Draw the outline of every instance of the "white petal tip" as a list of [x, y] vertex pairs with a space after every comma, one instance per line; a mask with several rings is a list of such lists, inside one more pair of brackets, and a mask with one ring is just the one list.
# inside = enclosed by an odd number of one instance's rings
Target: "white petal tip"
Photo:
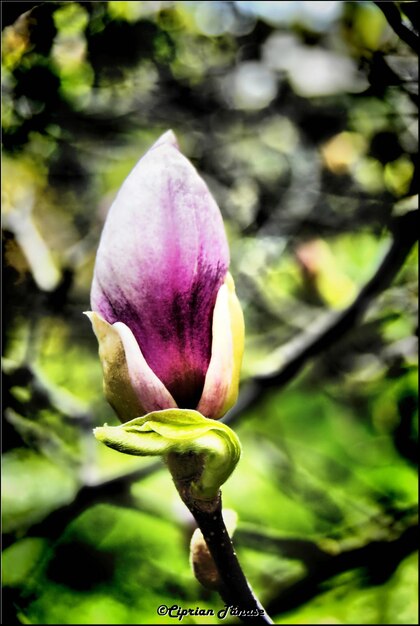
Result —
[[163, 145], [169, 145], [176, 148], [177, 149], [179, 149], [179, 147], [177, 139], [175, 133], [170, 129], [160, 136], [160, 137], [155, 143], [152, 147], [152, 149]]

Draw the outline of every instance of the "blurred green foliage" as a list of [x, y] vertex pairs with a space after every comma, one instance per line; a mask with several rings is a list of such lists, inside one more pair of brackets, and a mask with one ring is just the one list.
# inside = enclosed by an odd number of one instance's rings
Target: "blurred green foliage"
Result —
[[[104, 400], [96, 341], [83, 312], [87, 308], [95, 253], [106, 213], [120, 184], [145, 150], [167, 128], [175, 130], [183, 151], [203, 174], [222, 211], [231, 247], [232, 270], [246, 317], [247, 342], [243, 373], [244, 389], [259, 373], [272, 374], [287, 359], [295, 338], [315, 327], [320, 317], [345, 309], [375, 272], [391, 241], [392, 219], [416, 207], [417, 103], [417, 58], [373, 2], [123, 2], [2, 2], [3, 32], [3, 250], [4, 288], [3, 553], [4, 617], [8, 623], [59, 624], [169, 623], [155, 612], [160, 604], [221, 609], [219, 596], [200, 587], [190, 570], [188, 551], [193, 525], [163, 466], [149, 460], [125, 457], [96, 443], [91, 428], [116, 419]], [[245, 451], [239, 466], [223, 490], [224, 505], [240, 515], [235, 541], [245, 573], [277, 624], [417, 624], [417, 574], [414, 535], [417, 494], [417, 257], [414, 249], [390, 287], [372, 302], [365, 318], [301, 372], [285, 389], [261, 389], [258, 402], [234, 420]], [[418, 26], [411, 2], [390, 3], [413, 34]], [[218, 623], [217, 618], [190, 616], [183, 623]]]

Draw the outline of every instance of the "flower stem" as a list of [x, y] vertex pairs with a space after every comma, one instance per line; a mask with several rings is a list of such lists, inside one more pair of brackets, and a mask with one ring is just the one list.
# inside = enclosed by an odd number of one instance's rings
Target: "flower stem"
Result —
[[[217, 590], [226, 604], [240, 611], [236, 616], [240, 618], [243, 623], [264, 624], [274, 624], [267, 614], [252, 590], [239, 563], [233, 544], [225, 525], [222, 515], [222, 507], [221, 492], [211, 501], [198, 500], [191, 495], [190, 487], [195, 471], [199, 466], [201, 461], [199, 455], [180, 455], [172, 454], [167, 459], [168, 465], [181, 498], [193, 516], [202, 534], [220, 577], [220, 583]], [[188, 473], [190, 478], [185, 478]], [[178, 468], [182, 468], [180, 474]]]
[[207, 510], [201, 506], [199, 502], [191, 502], [187, 505], [203, 535], [210, 553], [218, 570], [222, 583], [218, 590], [222, 598], [228, 606], [240, 609], [244, 614], [238, 615], [243, 623], [268, 624], [273, 623], [254, 594], [239, 563], [234, 547], [225, 526], [222, 515], [222, 509], [221, 496], [218, 496], [215, 510]]

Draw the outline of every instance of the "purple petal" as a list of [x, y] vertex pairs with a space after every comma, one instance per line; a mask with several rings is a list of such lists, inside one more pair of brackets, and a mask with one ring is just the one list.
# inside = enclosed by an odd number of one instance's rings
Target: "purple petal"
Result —
[[180, 408], [195, 408], [200, 398], [211, 355], [212, 323], [213, 310], [218, 290], [224, 279], [229, 262], [228, 246], [220, 212], [206, 185], [190, 162], [178, 151], [174, 133], [168, 132], [163, 135], [137, 164], [123, 184], [109, 212], [98, 249], [91, 295], [92, 310], [99, 312], [109, 323], [122, 322], [131, 329], [148, 364], [172, 395]]

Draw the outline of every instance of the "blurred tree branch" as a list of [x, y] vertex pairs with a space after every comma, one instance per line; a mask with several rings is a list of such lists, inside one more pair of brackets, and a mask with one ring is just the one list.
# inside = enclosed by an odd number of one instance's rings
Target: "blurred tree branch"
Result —
[[79, 400], [69, 394], [64, 394], [61, 389], [41, 377], [34, 366], [29, 364], [23, 364], [13, 369], [7, 368], [3, 372], [4, 379], [3, 383], [7, 396], [7, 406], [11, 406], [19, 411], [23, 409], [22, 403], [10, 396], [10, 389], [15, 386], [26, 387], [30, 389], [32, 408], [36, 410], [49, 407], [54, 409], [65, 419], [73, 421], [76, 420], [85, 426], [91, 426], [93, 417], [86, 406]]
[[403, 265], [407, 257], [418, 238], [418, 210], [414, 210], [394, 219], [390, 228], [393, 235], [393, 241], [387, 253], [373, 276], [363, 287], [351, 305], [342, 311], [330, 314], [315, 323], [312, 329], [299, 335], [282, 348], [285, 358], [279, 369], [269, 375], [257, 376], [242, 389], [237, 403], [228, 414], [225, 421], [230, 424], [244, 411], [256, 405], [265, 389], [282, 387], [295, 377], [311, 358], [315, 357], [336, 343], [356, 325], [366, 312], [370, 305], [381, 292], [388, 288]]
[[391, 27], [400, 39], [406, 43], [416, 54], [419, 50], [419, 38], [417, 34], [402, 22], [400, 10], [394, 2], [375, 1], [374, 2], [383, 13]]
[[[144, 467], [123, 475], [106, 479], [96, 483], [83, 485], [72, 502], [56, 509], [39, 522], [34, 524], [28, 529], [26, 536], [48, 537], [53, 540], [58, 539], [68, 524], [85, 510], [98, 503], [111, 502], [119, 506], [134, 507], [134, 501], [130, 491], [132, 483], [147, 477], [164, 466], [161, 461], [150, 463]], [[6, 547], [15, 540], [14, 533], [3, 535], [3, 546]]]
[[[302, 542], [302, 540], [282, 540], [277, 547], [286, 557], [303, 559], [307, 570], [306, 574], [299, 580], [283, 586], [274, 600], [267, 605], [267, 609], [273, 615], [285, 612], [303, 604], [326, 589], [325, 583], [335, 576], [351, 570], [363, 569], [374, 584], [384, 583], [394, 572], [403, 559], [418, 550], [418, 516], [409, 509], [399, 520], [392, 519], [387, 526], [379, 526], [368, 540], [361, 543], [354, 540], [349, 542], [347, 538], [340, 542], [333, 542], [329, 548], [327, 543]], [[245, 534], [245, 538], [252, 541], [252, 537]]]
[[308, 570], [316, 569], [325, 562], [340, 554], [352, 552], [365, 546], [371, 542], [390, 538], [394, 539], [407, 529], [417, 524], [418, 518], [418, 508], [414, 506], [406, 509], [385, 511], [368, 519], [366, 523], [350, 527], [337, 533], [338, 537], [324, 537], [316, 541], [294, 537], [283, 537], [276, 532], [272, 532], [244, 523], [236, 532], [237, 542], [242, 542], [249, 547], [254, 547], [268, 552], [277, 551], [283, 558], [297, 559], [303, 562]]

